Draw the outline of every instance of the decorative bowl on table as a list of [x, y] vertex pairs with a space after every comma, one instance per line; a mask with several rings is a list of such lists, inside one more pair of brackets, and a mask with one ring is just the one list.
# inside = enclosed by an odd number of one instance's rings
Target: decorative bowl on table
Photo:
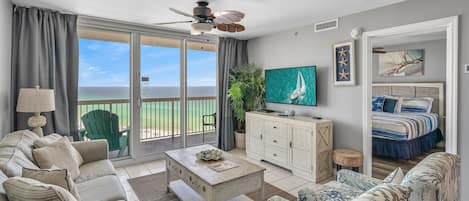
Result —
[[197, 159], [199, 160], [210, 161], [214, 161], [221, 160], [223, 156], [223, 152], [221, 150], [215, 149], [208, 149], [210, 150], [205, 150], [200, 152], [196, 154]]

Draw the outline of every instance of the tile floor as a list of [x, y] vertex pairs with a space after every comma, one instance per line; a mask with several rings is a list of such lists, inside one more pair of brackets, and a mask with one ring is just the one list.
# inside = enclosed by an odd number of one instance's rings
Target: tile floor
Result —
[[[246, 157], [245, 151], [240, 149], [236, 149], [229, 152], [241, 157], [249, 161], [262, 166], [266, 168], [265, 177], [265, 181], [297, 197], [297, 192], [304, 187], [313, 187], [318, 184], [313, 183], [296, 176], [292, 175], [292, 173], [286, 170], [268, 163], [255, 160]], [[158, 160], [136, 165], [128, 166], [117, 168], [117, 172], [126, 191], [129, 201], [138, 201], [138, 199], [131, 187], [127, 181], [127, 179], [137, 177], [153, 174], [165, 171], [165, 160]]]

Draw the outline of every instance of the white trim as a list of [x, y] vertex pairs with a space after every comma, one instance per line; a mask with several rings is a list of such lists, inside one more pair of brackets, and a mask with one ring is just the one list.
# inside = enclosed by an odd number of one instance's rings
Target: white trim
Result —
[[131, 32], [138, 33], [144, 35], [149, 35], [175, 39], [188, 39], [192, 41], [211, 43], [214, 43], [219, 38], [215, 35], [211, 34], [196, 35], [191, 35], [190, 32], [156, 26], [149, 25], [122, 21], [102, 18], [95, 17], [85, 16], [80, 15], [78, 19], [78, 24], [79, 28], [98, 29], [103, 29], [107, 30]]
[[372, 40], [381, 37], [392, 37], [398, 35], [404, 35], [409, 34], [434, 32], [436, 30], [446, 31], [447, 35], [447, 40], [446, 93], [446, 152], [457, 154], [457, 146], [458, 130], [457, 125], [458, 121], [457, 117], [458, 113], [458, 55], [458, 33], [458, 16], [454, 16], [445, 18], [427, 21], [423, 22], [367, 32], [362, 35], [363, 55], [363, 61], [365, 65], [363, 72], [364, 85], [363, 90], [363, 107], [365, 110], [363, 114], [363, 142], [364, 164], [364, 173], [368, 175], [372, 175], [372, 155], [371, 110], [372, 82]]
[[187, 145], [187, 41], [188, 40], [184, 39], [180, 41], [181, 45], [180, 50], [180, 78], [179, 76], [180, 82], [180, 120], [181, 142], [181, 147], [186, 149]]

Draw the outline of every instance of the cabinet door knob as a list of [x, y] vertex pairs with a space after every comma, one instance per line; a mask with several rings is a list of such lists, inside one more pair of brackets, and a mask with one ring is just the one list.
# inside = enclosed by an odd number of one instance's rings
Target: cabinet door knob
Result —
[[272, 155], [275, 157], [278, 155], [275, 153]]
[[272, 127], [275, 129], [278, 127], [274, 126]]
[[260, 138], [262, 141], [263, 137], [263, 134], [260, 134]]
[[274, 143], [277, 143], [277, 140], [273, 140]]
[[290, 148], [292, 148], [292, 142], [290, 142], [289, 145]]

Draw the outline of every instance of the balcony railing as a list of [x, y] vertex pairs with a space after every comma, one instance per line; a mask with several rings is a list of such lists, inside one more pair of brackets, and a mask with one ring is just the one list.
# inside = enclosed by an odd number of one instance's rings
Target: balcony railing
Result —
[[[176, 137], [180, 135], [180, 98], [149, 98], [147, 99], [143, 99], [141, 109], [141, 127], [140, 138], [142, 141], [149, 140], [154, 140], [164, 138]], [[187, 106], [187, 124], [188, 134], [198, 134], [203, 132], [214, 132], [215, 128], [212, 126], [203, 126], [203, 115], [209, 115], [215, 113], [216, 109], [216, 97], [188, 97]], [[130, 105], [128, 99], [113, 99], [111, 100], [89, 100], [79, 101], [78, 112], [79, 118], [83, 115], [94, 110], [106, 110], [116, 114], [119, 116], [119, 125], [120, 129], [130, 128]], [[212, 123], [216, 120], [212, 118], [206, 118], [204, 123]], [[85, 128], [80, 120], [80, 129]]]

